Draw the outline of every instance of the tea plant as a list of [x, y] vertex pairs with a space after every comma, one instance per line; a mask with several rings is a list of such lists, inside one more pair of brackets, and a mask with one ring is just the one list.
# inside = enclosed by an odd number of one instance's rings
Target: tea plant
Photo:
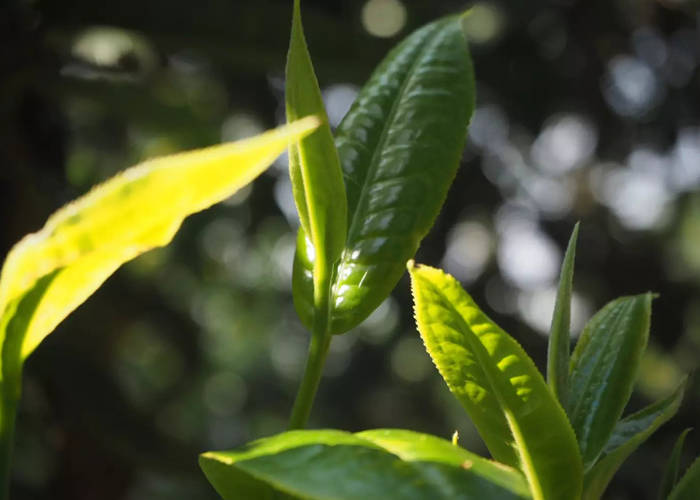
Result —
[[[199, 462], [212, 485], [225, 499], [246, 498], [470, 498], [599, 499], [619, 465], [655, 430], [677, 412], [685, 384], [666, 399], [621, 420], [622, 413], [630, 397], [649, 332], [652, 294], [614, 300], [590, 320], [570, 359], [570, 303], [577, 227], [567, 249], [552, 324], [548, 361], [548, 384], [518, 343], [484, 315], [455, 279], [436, 269], [409, 263], [418, 328], [428, 351], [450, 389], [466, 409], [496, 462], [487, 460], [439, 438], [404, 430], [380, 429], [353, 434], [332, 430], [292, 431], [255, 441], [238, 450], [204, 453]], [[326, 127], [291, 147], [290, 172], [301, 223], [294, 266], [293, 291], [299, 317], [313, 331], [307, 366], [289, 427], [301, 428], [307, 419], [331, 335], [345, 332], [365, 318], [390, 292], [435, 216], [454, 171], [466, 121], [471, 113], [473, 96], [472, 74], [456, 16], [421, 28], [390, 53], [365, 86], [335, 135], [346, 196], [337, 195], [342, 182], [330, 132]], [[298, 1], [295, 1], [287, 74], [287, 111], [289, 120], [308, 113], [325, 114], [302, 32]], [[697, 462], [675, 488], [673, 479], [668, 480], [669, 498], [690, 498], [700, 491], [696, 486], [700, 472]]]
[[[548, 366], [566, 366], [563, 374], [548, 367], [549, 385], [517, 342], [485, 315], [454, 278], [438, 269], [409, 263], [417, 326], [427, 350], [452, 393], [464, 407], [495, 461], [480, 457], [438, 437], [397, 429], [379, 429], [352, 434], [335, 431], [292, 431], [256, 441], [239, 450], [204, 453], [199, 461], [212, 484], [224, 498], [274, 498], [279, 494], [299, 498], [406, 498], [459, 498], [600, 499], [618, 468], [650, 435], [677, 412], [683, 396], [685, 381], [669, 396], [637, 412], [622, 418], [649, 334], [652, 295], [648, 293], [614, 300], [589, 319], [569, 361], [569, 323], [576, 227], [565, 256], [552, 323]], [[678, 481], [680, 451], [686, 430], [676, 444], [660, 487], [659, 498], [692, 500], [700, 493], [700, 459], [696, 460]]]
[[[455, 279], [437, 269], [415, 265], [411, 258], [436, 217], [456, 171], [474, 104], [473, 73], [459, 15], [447, 17], [417, 30], [393, 50], [379, 66], [334, 134], [330, 129], [302, 29], [299, 0], [294, 2], [286, 85], [287, 126], [241, 142], [149, 161], [125, 172], [55, 213], [40, 232], [27, 236], [8, 253], [0, 278], [0, 449], [3, 499], [7, 494], [15, 413], [21, 390], [22, 364], [40, 342], [126, 260], [170, 241], [184, 217], [224, 199], [258, 175], [289, 144], [290, 174], [300, 221], [292, 283], [295, 306], [303, 324], [311, 331], [309, 354], [287, 432], [255, 441], [237, 450], [203, 453], [199, 463], [214, 488], [226, 499], [300, 498], [313, 499], [399, 498], [404, 499], [468, 498], [599, 499], [621, 462], [679, 409], [684, 387], [642, 411], [623, 418], [649, 332], [652, 294], [621, 298], [607, 305], [589, 321], [570, 358], [569, 320], [576, 228], [565, 256], [550, 337], [547, 383], [519, 344], [484, 315]], [[356, 327], [389, 295], [403, 273], [408, 260], [418, 329], [437, 368], [478, 429], [494, 460], [481, 457], [438, 437], [397, 429], [371, 430], [353, 434], [335, 430], [301, 431], [307, 421], [332, 337]], [[682, 434], [672, 454], [659, 494], [674, 500], [696, 498], [700, 487], [699, 461], [678, 481]]]

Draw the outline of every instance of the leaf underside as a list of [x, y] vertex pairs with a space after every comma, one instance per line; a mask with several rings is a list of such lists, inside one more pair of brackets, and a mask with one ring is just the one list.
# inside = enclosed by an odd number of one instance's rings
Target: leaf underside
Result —
[[[437, 215], [456, 172], [466, 136], [466, 128], [474, 107], [474, 87], [472, 67], [458, 15], [434, 22], [416, 31], [390, 52], [361, 91], [352, 107], [337, 130], [336, 141], [347, 193], [348, 231], [345, 247], [335, 271], [332, 293], [331, 332], [338, 333], [348, 331], [367, 317], [389, 294], [403, 273], [406, 260], [412, 257]], [[304, 235], [299, 236], [294, 266], [293, 288], [297, 312], [306, 326], [311, 327], [313, 296], [313, 253], [304, 248]]]

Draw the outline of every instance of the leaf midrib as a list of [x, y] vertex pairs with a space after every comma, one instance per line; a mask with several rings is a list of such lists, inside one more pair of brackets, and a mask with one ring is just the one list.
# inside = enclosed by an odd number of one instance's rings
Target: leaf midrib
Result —
[[[480, 359], [479, 367], [492, 387], [493, 394], [497, 401], [501, 406], [501, 410], [510, 430], [513, 439], [517, 446], [517, 456], [521, 459], [520, 467], [526, 478], [534, 499], [544, 499], [543, 485], [534, 466], [532, 459], [532, 455], [529, 451], [528, 443], [524, 440], [517, 416], [513, 413], [509, 406], [505, 404], [502, 396], [498, 390], [490, 370], [482, 368], [489, 365]], [[483, 359], [485, 348], [476, 335], [463, 318], [459, 311], [444, 294], [441, 293], [440, 289], [429, 280], [422, 280], [426, 283], [443, 298], [448, 307], [457, 317], [460, 325], [468, 330], [477, 340], [477, 349], [473, 349], [475, 356]], [[471, 344], [468, 339], [469, 337], [465, 335], [465, 340]], [[491, 357], [487, 352], [486, 356], [490, 361]]]
[[[583, 402], [595, 377], [591, 376], [586, 379], [582, 391], [577, 391], [584, 396], [578, 399], [577, 403], [572, 412], [572, 421], [576, 421]], [[615, 332], [624, 321], [625, 315], [633, 304], [631, 300], [622, 308], [612, 320], [610, 330]], [[581, 430], [583, 436], [579, 436], [580, 440], [579, 443], [588, 441], [592, 429], [591, 422], [595, 415], [595, 412], [589, 412], [584, 419], [583, 424], [585, 424]], [[601, 351], [599, 352], [604, 352], [614, 340], [615, 334], [607, 335]], [[593, 365], [594, 369], [590, 373], [597, 373], [604, 357], [605, 356], [597, 356]], [[603, 391], [600, 391], [598, 396], [595, 398], [596, 408], [598, 405]], [[602, 377], [605, 381], [609, 380], [608, 369], [606, 376]], [[617, 359], [619, 355], [619, 349], [614, 358]]]
[[[490, 385], [492, 393], [499, 405], [511, 433], [511, 436], [515, 442], [516, 438], [511, 428], [511, 423], [506, 410], [507, 406], [498, 390], [493, 376], [490, 371], [484, 368], [489, 363], [485, 363], [484, 356], [488, 359], [485, 360], [490, 362], [491, 358], [484, 346], [480, 341], [478, 337], [466, 322], [459, 311], [446, 296], [442, 294], [441, 290], [428, 280], [423, 280], [442, 298], [447, 305], [446, 309], [452, 312], [457, 318], [462, 329], [468, 330], [476, 339], [476, 345], [472, 347], [473, 342], [470, 341], [468, 335], [461, 334], [465, 340], [469, 345], [472, 351], [479, 361], [478, 366], [479, 370], [483, 373], [486, 380]], [[440, 352], [444, 354], [439, 343], [435, 343]], [[522, 448], [518, 445], [518, 449]]]
[[377, 145], [373, 152], [363, 181], [360, 187], [360, 195], [353, 211], [353, 217], [348, 232], [347, 244], [355, 240], [360, 215], [359, 208], [362, 207], [368, 192], [368, 181], [374, 178], [374, 174], [377, 168], [379, 158], [389, 131], [394, 121], [399, 105], [403, 98], [406, 89], [415, 77], [415, 69], [422, 60], [424, 56], [433, 46], [435, 42], [436, 36], [446, 22], [442, 22], [435, 25], [433, 31], [426, 38], [428, 39], [425, 44], [418, 52], [415, 59], [411, 64], [406, 74], [407, 75], [401, 84], [382, 128]]

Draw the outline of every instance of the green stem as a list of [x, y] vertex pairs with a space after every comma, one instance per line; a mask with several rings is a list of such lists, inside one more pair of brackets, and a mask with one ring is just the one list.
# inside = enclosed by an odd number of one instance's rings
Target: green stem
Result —
[[314, 314], [310, 344], [303, 377], [297, 393], [289, 423], [289, 430], [304, 428], [309, 417], [322, 374], [323, 369], [330, 344], [331, 336], [329, 329], [330, 325], [330, 280], [326, 276], [326, 272], [321, 272], [322, 277], [315, 285], [315, 291], [320, 289], [319, 293], [314, 292]]
[[13, 391], [8, 391], [6, 387], [2, 387], [2, 398], [0, 412], [0, 500], [5, 500], [9, 498], [9, 491], [11, 472], [12, 455], [14, 442], [14, 436], [17, 405], [17, 398], [12, 394], [7, 394]]
[[289, 425], [290, 430], [304, 428], [308, 419], [315, 396], [321, 377], [323, 368], [330, 343], [330, 335], [320, 332], [313, 332], [309, 348], [309, 353], [306, 364], [304, 373], [294, 404]]

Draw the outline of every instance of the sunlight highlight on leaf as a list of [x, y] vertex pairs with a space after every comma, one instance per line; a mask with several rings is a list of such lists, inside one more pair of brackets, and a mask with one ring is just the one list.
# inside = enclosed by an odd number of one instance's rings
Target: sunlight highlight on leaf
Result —
[[409, 262], [417, 326], [427, 350], [451, 391], [465, 408], [495, 459], [519, 468], [526, 475], [534, 499], [540, 500], [577, 498], [581, 493], [583, 470], [575, 435], [564, 412], [531, 359], [517, 342], [486, 316], [453, 277], [437, 269], [426, 266], [417, 266]]
[[[0, 282], [0, 310], [4, 317], [10, 303], [20, 300], [42, 277], [52, 274], [34, 311], [24, 311], [30, 315], [22, 343], [21, 356], [25, 359], [41, 341], [68, 314], [87, 298], [121, 264], [152, 248], [165, 245], [170, 241], [186, 216], [206, 208], [228, 197], [259, 175], [287, 146], [289, 140], [307, 134], [319, 125], [316, 118], [310, 117], [292, 124], [247, 140], [150, 160], [127, 170], [59, 210], [49, 218], [43, 229], [24, 238], [9, 252], [2, 270]], [[0, 330], [0, 340], [5, 340], [5, 332]]]

